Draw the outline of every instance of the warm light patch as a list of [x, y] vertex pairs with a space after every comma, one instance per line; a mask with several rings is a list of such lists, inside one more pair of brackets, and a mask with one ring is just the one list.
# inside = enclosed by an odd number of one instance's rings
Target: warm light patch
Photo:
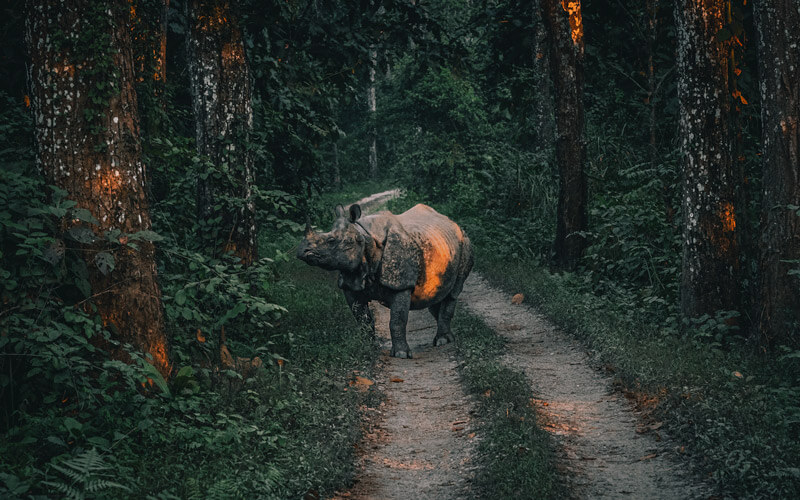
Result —
[[244, 53], [243, 46], [238, 43], [226, 43], [222, 49], [222, 58], [224, 62], [229, 63], [236, 62], [240, 62], [244, 61]]
[[209, 15], [200, 15], [197, 17], [196, 26], [199, 31], [210, 31], [219, 29], [222, 26], [228, 23], [227, 14], [229, 8], [227, 4], [215, 7]]
[[102, 169], [98, 174], [95, 185], [96, 186], [95, 190], [100, 193], [113, 195], [122, 189], [122, 179], [119, 170]]
[[722, 203], [719, 213], [719, 217], [722, 223], [722, 227], [724, 231], [729, 232], [733, 232], [736, 227], [735, 213], [733, 205], [729, 202]]
[[569, 15], [569, 22], [572, 40], [575, 45], [577, 45], [581, 42], [583, 34], [583, 29], [581, 9], [581, 5], [580, 0], [562, 0], [562, 7]]
[[412, 295], [412, 301], [419, 302], [433, 299], [441, 286], [444, 274], [448, 266], [452, 260], [453, 254], [450, 246], [441, 233], [436, 232], [430, 236], [429, 244], [423, 248], [424, 270], [424, 274], [420, 277], [422, 281], [418, 281]]

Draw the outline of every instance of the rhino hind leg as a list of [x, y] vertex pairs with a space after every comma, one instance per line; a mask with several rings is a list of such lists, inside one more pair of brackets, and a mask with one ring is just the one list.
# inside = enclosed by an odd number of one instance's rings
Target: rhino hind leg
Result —
[[[434, 314], [437, 320], [437, 332], [433, 341], [433, 346], [440, 346], [456, 340], [451, 330], [450, 324], [455, 311], [456, 300], [453, 296], [449, 296], [440, 303], [436, 305], [437, 310]], [[431, 309], [433, 314], [433, 307]]]
[[406, 340], [406, 329], [410, 304], [411, 290], [405, 290], [395, 293], [390, 303], [390, 321], [389, 323], [392, 345], [390, 352], [390, 356], [400, 358], [412, 359], [412, 352]]

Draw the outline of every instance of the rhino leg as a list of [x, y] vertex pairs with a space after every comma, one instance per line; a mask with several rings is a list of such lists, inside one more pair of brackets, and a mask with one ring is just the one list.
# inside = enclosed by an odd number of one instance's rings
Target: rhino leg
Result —
[[406, 339], [406, 329], [410, 304], [411, 290], [405, 290], [395, 293], [390, 302], [390, 330], [392, 343], [392, 347], [390, 353], [391, 357], [406, 358], [412, 358], [412, 353]]
[[428, 309], [436, 321], [438, 322], [440, 308], [440, 304], [435, 304], [431, 306]]
[[350, 291], [345, 291], [344, 294], [349, 307], [360, 327], [369, 332], [372, 338], [375, 338], [375, 327], [373, 314], [367, 302], [359, 301]]
[[454, 314], [456, 302], [456, 299], [451, 296], [447, 296], [440, 304], [437, 304], [438, 314], [434, 314], [437, 320], [437, 332], [434, 338], [433, 343], [434, 346], [440, 346], [456, 340], [451, 330], [450, 323]]

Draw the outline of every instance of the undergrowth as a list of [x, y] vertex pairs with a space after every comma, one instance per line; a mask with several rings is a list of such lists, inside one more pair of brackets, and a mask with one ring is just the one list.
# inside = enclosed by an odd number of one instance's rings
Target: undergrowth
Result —
[[503, 351], [504, 342], [497, 334], [483, 323], [481, 319], [460, 308], [454, 318], [453, 328], [457, 331], [457, 350], [461, 365], [461, 373], [470, 392], [474, 394], [478, 404], [479, 423], [477, 429], [479, 440], [476, 459], [479, 469], [475, 478], [476, 496], [480, 498], [558, 498], [563, 496], [563, 487], [558, 481], [554, 464], [553, 443], [549, 435], [537, 426], [536, 414], [531, 403], [533, 395], [524, 373], [510, 369], [502, 364], [499, 358]]

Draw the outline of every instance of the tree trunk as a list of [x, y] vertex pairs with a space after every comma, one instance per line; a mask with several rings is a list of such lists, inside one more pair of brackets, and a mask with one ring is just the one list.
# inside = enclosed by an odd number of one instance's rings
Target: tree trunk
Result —
[[338, 144], [338, 140], [333, 142], [333, 156], [334, 180], [333, 178], [334, 187], [338, 189], [341, 187], [341, 178], [339, 158]]
[[556, 161], [560, 177], [556, 235], [554, 246], [554, 262], [559, 269], [574, 270], [585, 247], [585, 238], [579, 233], [587, 229], [587, 181], [584, 169], [585, 157], [583, 91], [583, 60], [584, 46], [580, 0], [541, 0], [543, 15], [550, 40], [550, 64], [554, 87], [556, 134]]
[[681, 294], [681, 312], [686, 319], [708, 314], [713, 317], [718, 311], [738, 310], [740, 305], [739, 246], [737, 226], [736, 191], [739, 181], [732, 154], [733, 138], [731, 128], [731, 88], [729, 80], [731, 41], [719, 41], [718, 33], [725, 25], [728, 3], [724, 0], [680, 0], [676, 8], [676, 18], [678, 30], [678, 91], [680, 110], [679, 132], [683, 165], [682, 207], [683, 227], [683, 252]]
[[550, 147], [555, 139], [554, 104], [553, 100], [552, 83], [550, 75], [550, 50], [545, 21], [542, 15], [541, 0], [533, 0], [532, 5], [532, 21], [535, 31], [534, 36], [532, 70], [533, 68], [533, 86], [535, 90], [534, 117], [534, 129], [536, 139], [535, 150], [545, 150]]
[[789, 271], [800, 267], [800, 216], [796, 208], [800, 203], [800, 51], [797, 35], [800, 31], [800, 8], [795, 0], [776, 0], [769, 2], [762, 1], [755, 4], [756, 24], [759, 38], [758, 42], [763, 144], [763, 180], [764, 190], [760, 252], [759, 307], [756, 317], [757, 325], [762, 342], [772, 344], [798, 344], [800, 328], [800, 275], [789, 275]]
[[378, 176], [377, 147], [377, 136], [376, 113], [377, 109], [376, 92], [376, 80], [377, 50], [372, 46], [369, 53], [369, 84], [367, 97], [369, 112], [369, 129], [368, 133], [370, 146], [369, 147], [369, 171], [371, 179], [375, 180]]
[[[153, 243], [137, 240], [138, 250], [127, 244], [127, 235], [152, 229], [146, 196], [146, 171], [142, 163], [130, 31], [129, 1], [29, 1], [26, 36], [31, 60], [29, 79], [38, 149], [38, 163], [48, 182], [66, 191], [69, 198], [91, 213], [98, 223], [90, 226], [97, 240], [83, 247], [88, 268], [93, 301], [105, 325], [111, 328], [113, 338], [121, 343], [129, 343], [152, 355], [154, 365], [167, 378], [171, 370], [159, 288], [157, 283]], [[119, 244], [108, 245], [105, 234], [116, 230], [123, 232], [115, 237]], [[127, 361], [128, 355], [120, 349], [113, 349], [112, 356]], [[74, 231], [79, 221], [66, 221], [64, 229]], [[109, 256], [113, 256], [113, 269], [109, 270]], [[65, 33], [63, 26], [73, 27]]]
[[144, 110], [149, 103], [147, 99], [143, 99], [142, 90], [146, 88], [146, 92], [155, 99], [162, 110], [166, 107], [165, 95], [166, 77], [166, 47], [167, 19], [169, 0], [130, 0], [130, 12], [133, 42], [134, 66], [136, 82], [142, 85], [137, 88], [138, 99]]
[[[197, 151], [210, 159], [215, 171], [205, 179], [198, 179], [198, 215], [210, 237], [215, 254], [231, 252], [248, 265], [257, 259], [255, 209], [252, 191], [254, 182], [253, 159], [248, 146], [249, 136], [253, 127], [251, 78], [238, 21], [228, 0], [191, 0], [186, 3], [189, 34], [187, 44], [190, 82], [196, 126]], [[210, 222], [220, 218], [220, 223]]]

